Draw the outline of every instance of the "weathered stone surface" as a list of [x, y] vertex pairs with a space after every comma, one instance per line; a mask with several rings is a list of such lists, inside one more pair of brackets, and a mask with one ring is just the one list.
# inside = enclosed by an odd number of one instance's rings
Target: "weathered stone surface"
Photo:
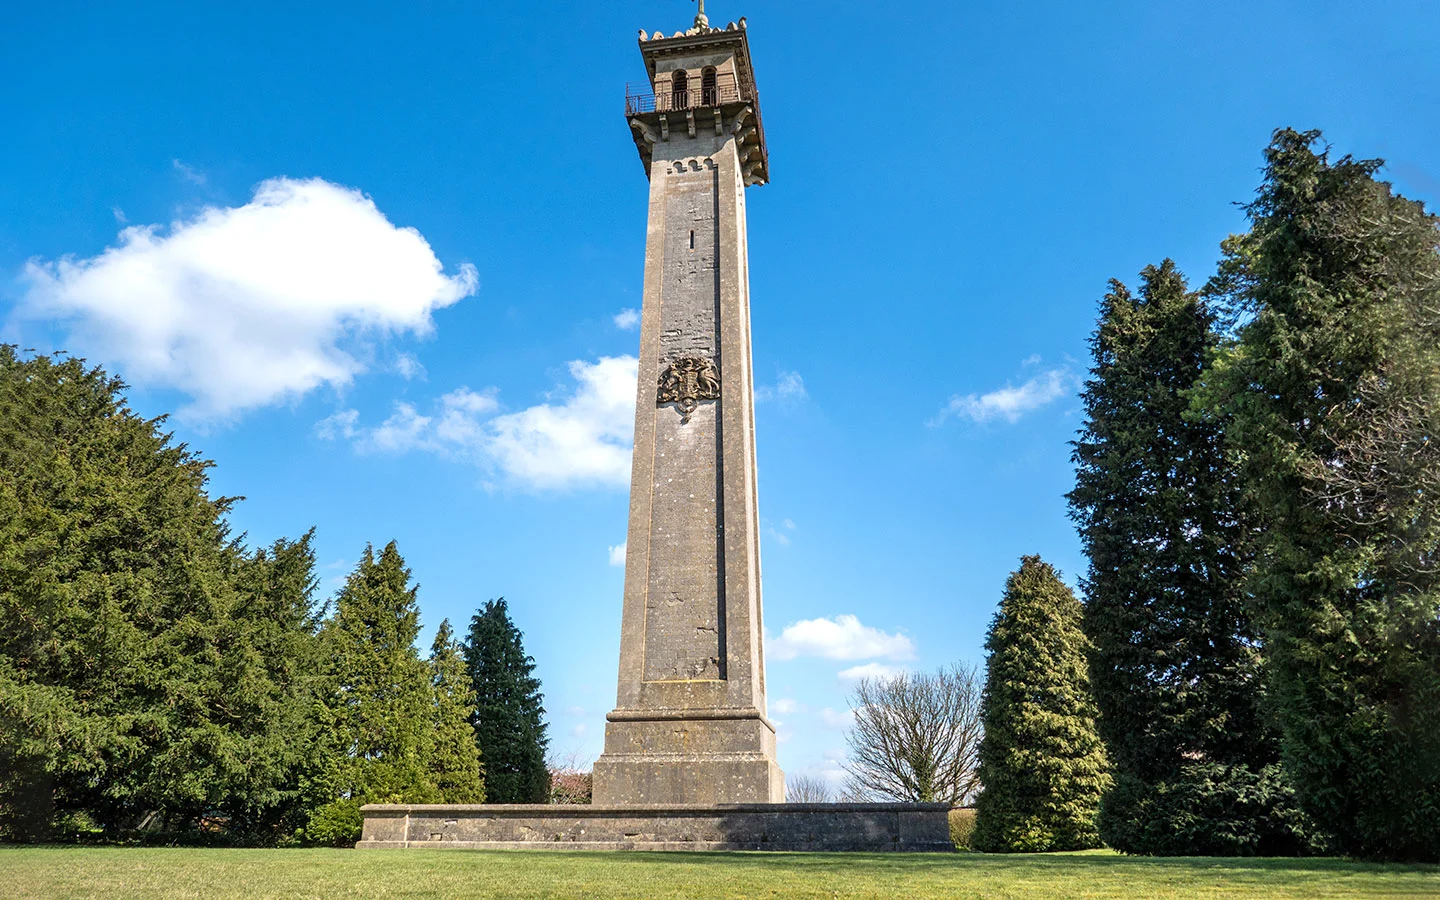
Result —
[[613, 714], [606, 733], [606, 753], [595, 763], [596, 803], [611, 806], [642, 806], [656, 803], [677, 804], [712, 804], [767, 803], [783, 792], [783, 775], [775, 761], [775, 734], [772, 726], [755, 711], [747, 717], [730, 710], [692, 709], [674, 710], [667, 719], [639, 718], [648, 714]]
[[659, 94], [669, 89], [677, 70], [685, 69], [699, 99], [705, 77], [729, 79], [735, 90], [713, 93], [714, 103], [638, 113], [629, 117], [649, 167], [650, 195], [630, 511], [617, 704], [607, 723], [604, 753], [594, 767], [594, 799], [604, 805], [771, 803], [784, 800], [784, 780], [776, 760], [774, 726], [766, 719], [745, 204], [745, 184], [755, 183], [765, 150], [756, 130], [759, 114], [744, 32], [720, 31], [648, 42], [641, 48]]
[[503, 805], [447, 806], [372, 805], [364, 807], [365, 823], [361, 849], [469, 849], [862, 851], [953, 852], [949, 837], [948, 804], [752, 804], [748, 805], [626, 807]]

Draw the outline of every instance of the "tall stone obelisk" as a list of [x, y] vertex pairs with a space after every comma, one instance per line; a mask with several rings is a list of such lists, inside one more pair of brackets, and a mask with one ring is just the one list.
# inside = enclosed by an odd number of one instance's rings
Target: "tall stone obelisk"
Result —
[[744, 21], [711, 29], [702, 9], [692, 29], [669, 36], [640, 34], [640, 49], [651, 81], [645, 90], [627, 94], [627, 118], [651, 183], [617, 707], [608, 717], [604, 753], [594, 766], [594, 803], [611, 806], [783, 802], [784, 780], [776, 761], [776, 734], [766, 715], [750, 328], [745, 187], [768, 181], [768, 160]]

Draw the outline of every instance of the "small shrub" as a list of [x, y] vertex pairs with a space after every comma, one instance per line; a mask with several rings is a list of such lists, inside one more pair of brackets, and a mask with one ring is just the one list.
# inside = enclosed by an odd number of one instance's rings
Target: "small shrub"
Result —
[[973, 833], [975, 829], [976, 813], [973, 808], [955, 808], [949, 812], [949, 825], [950, 837], [957, 850], [971, 850]]
[[104, 829], [98, 825], [90, 813], [84, 810], [60, 812], [55, 818], [53, 832], [55, 840], [62, 842], [82, 842], [96, 840], [104, 834]]
[[316, 809], [305, 827], [296, 832], [296, 841], [305, 846], [353, 847], [362, 834], [363, 816], [360, 810], [360, 800], [349, 799], [334, 801]]

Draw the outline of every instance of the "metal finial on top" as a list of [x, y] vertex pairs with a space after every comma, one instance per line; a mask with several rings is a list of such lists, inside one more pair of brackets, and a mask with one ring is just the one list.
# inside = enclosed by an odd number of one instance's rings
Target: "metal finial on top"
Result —
[[708, 19], [705, 14], [705, 0], [697, 0], [698, 4], [698, 9], [695, 21], [695, 27], [700, 28], [704, 28], [708, 27]]

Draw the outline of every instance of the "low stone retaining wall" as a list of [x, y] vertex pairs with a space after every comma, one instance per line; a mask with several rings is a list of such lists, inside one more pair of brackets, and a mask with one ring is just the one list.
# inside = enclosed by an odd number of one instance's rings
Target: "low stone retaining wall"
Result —
[[753, 804], [718, 806], [615, 807], [543, 805], [368, 805], [362, 808], [365, 819], [359, 849], [467, 849], [646, 850], [892, 851], [952, 852], [946, 804], [840, 803], [836, 804]]

